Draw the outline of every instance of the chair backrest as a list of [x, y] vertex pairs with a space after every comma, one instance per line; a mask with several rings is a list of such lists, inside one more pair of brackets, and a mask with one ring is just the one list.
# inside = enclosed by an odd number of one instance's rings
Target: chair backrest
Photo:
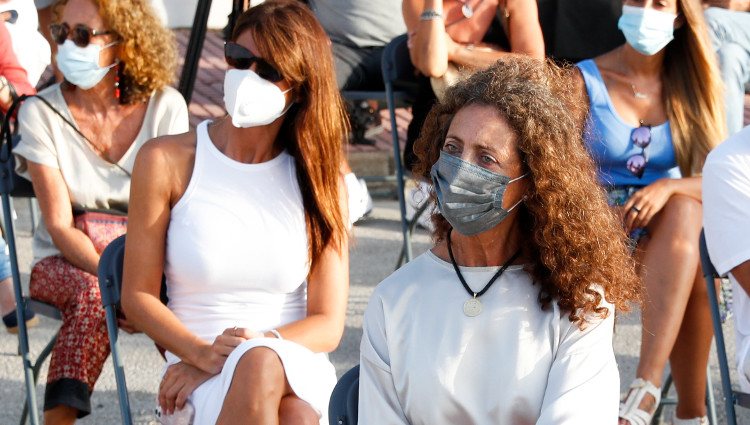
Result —
[[711, 276], [712, 278], [716, 278], [720, 277], [713, 264], [710, 258], [707, 247], [704, 230], [702, 231], [700, 237], [699, 250], [700, 248], [700, 259], [703, 272], [704, 276]]
[[407, 34], [402, 34], [389, 42], [385, 47], [382, 54], [381, 63], [382, 73], [383, 79], [386, 89], [390, 86], [395, 89], [411, 91], [415, 91], [419, 86], [416, 80], [416, 72], [415, 68], [411, 62], [407, 44], [408, 38]]
[[[102, 253], [100, 259], [98, 269], [98, 276], [102, 301], [103, 306], [113, 305], [119, 309], [120, 297], [121, 292], [126, 235], [123, 235], [110, 242]], [[166, 293], [166, 278], [162, 274], [162, 279], [160, 293], [160, 300], [166, 305], [168, 301]]]
[[330, 425], [356, 425], [358, 421], [358, 406], [359, 372], [359, 364], [345, 373], [337, 383], [332, 393], [328, 409]]
[[126, 235], [122, 235], [111, 242], [102, 253], [100, 259], [98, 269], [98, 273], [102, 302], [104, 306], [112, 305], [118, 306], [120, 299], [120, 292], [123, 269], [123, 265]]
[[732, 389], [730, 368], [725, 343], [718, 297], [715, 288], [715, 279], [720, 276], [710, 258], [708, 250], [704, 230], [700, 235], [699, 245], [700, 259], [704, 277], [706, 282], [710, 309], [714, 331], [714, 336], [722, 384], [722, 389], [724, 396], [726, 417], [728, 424], [732, 425], [737, 423], [736, 414], [734, 407], [736, 405], [750, 409], [750, 394], [739, 392]]

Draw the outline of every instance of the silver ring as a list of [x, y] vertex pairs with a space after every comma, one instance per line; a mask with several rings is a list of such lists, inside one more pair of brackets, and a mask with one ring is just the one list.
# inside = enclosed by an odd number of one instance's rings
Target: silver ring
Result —
[[234, 325], [232, 334], [235, 338], [237, 335], [237, 331], [238, 327]]
[[632, 210], [636, 212], [636, 214], [640, 213], [641, 211], [641, 209], [640, 208], [636, 206], [632, 206], [631, 209]]

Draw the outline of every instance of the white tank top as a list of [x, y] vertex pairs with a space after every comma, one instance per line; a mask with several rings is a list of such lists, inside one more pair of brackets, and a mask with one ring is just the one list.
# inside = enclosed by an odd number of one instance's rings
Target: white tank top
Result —
[[294, 159], [286, 151], [265, 163], [247, 164], [234, 161], [219, 151], [210, 139], [207, 130], [208, 120], [197, 126], [197, 142], [193, 174], [185, 193], [172, 210], [167, 236], [165, 273], [167, 280], [168, 306], [187, 327], [202, 339], [211, 342], [227, 328], [235, 326], [264, 331], [304, 318], [306, 314], [306, 279], [309, 269], [307, 233], [302, 199], [297, 180]]

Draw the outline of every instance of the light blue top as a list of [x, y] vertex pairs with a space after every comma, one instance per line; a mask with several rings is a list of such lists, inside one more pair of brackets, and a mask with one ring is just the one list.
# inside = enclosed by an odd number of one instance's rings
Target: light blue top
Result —
[[651, 143], [645, 150], [648, 160], [643, 175], [639, 178], [630, 172], [626, 167], [627, 160], [635, 154], [641, 153], [641, 148], [634, 145], [630, 138], [631, 134], [635, 127], [627, 123], [619, 116], [614, 107], [601, 75], [594, 61], [589, 59], [577, 64], [583, 75], [590, 102], [590, 112], [585, 139], [590, 152], [598, 165], [600, 182], [606, 186], [646, 186], [661, 178], [680, 178], [681, 174], [677, 165], [671, 134], [669, 121], [651, 127]]

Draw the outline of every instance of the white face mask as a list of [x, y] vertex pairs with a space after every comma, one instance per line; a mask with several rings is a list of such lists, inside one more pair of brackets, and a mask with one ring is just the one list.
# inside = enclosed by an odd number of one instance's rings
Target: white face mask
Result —
[[234, 126], [240, 128], [246, 128], [270, 124], [285, 113], [291, 105], [285, 109], [286, 101], [285, 95], [290, 89], [283, 91], [274, 84], [260, 77], [252, 70], [229, 69], [225, 74], [224, 87], [224, 101], [226, 109], [231, 117]]
[[623, 5], [622, 15], [618, 22], [618, 27], [623, 33], [628, 43], [637, 51], [644, 55], [650, 56], [662, 50], [673, 38], [674, 22], [678, 15], [646, 8]]
[[75, 45], [74, 41], [67, 39], [58, 49], [56, 57], [58, 67], [67, 81], [82, 89], [87, 90], [98, 84], [109, 71], [113, 67], [118, 63], [117, 59], [111, 66], [99, 67], [100, 51], [119, 43], [113, 42], [103, 46], [92, 43], [83, 48]]

